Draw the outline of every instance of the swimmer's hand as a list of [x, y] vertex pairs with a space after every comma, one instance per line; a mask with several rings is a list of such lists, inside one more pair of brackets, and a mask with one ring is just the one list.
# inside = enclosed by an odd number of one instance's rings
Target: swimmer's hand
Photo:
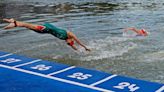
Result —
[[90, 52], [91, 50], [92, 49], [85, 48], [85, 50]]

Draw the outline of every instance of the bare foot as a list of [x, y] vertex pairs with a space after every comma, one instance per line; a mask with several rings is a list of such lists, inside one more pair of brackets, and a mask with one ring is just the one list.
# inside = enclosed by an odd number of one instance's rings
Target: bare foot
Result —
[[16, 21], [12, 18], [10, 19], [3, 19], [3, 21], [9, 22], [9, 25], [5, 26], [4, 29], [10, 29], [15, 27], [15, 23], [13, 22]]
[[15, 21], [12, 17], [11, 19], [4, 19], [2, 20], [10, 23], [13, 23]]

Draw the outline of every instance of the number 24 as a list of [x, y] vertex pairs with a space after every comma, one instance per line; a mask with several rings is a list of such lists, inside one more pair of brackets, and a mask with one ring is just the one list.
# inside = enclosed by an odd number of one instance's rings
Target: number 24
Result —
[[123, 83], [119, 83], [118, 86], [114, 86], [114, 88], [122, 89], [126, 89], [124, 88], [128, 87], [130, 92], [133, 92], [139, 89], [141, 87], [137, 87], [136, 84], [131, 84], [127, 82], [121, 82]]

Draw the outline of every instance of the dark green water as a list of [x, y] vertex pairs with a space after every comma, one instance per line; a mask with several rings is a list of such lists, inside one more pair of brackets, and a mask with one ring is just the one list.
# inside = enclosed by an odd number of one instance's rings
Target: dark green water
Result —
[[[6, 31], [6, 30], [1, 29], [0, 34], [0, 50], [10, 52], [17, 54], [36, 58], [40, 58], [46, 60], [51, 60], [62, 63], [66, 64], [79, 66], [88, 68], [100, 70], [106, 72], [111, 73], [138, 78], [151, 81], [156, 82], [164, 83], [164, 28], [164, 10], [164, 0], [136, 0], [138, 1], [130, 0], [88, 0], [84, 1], [78, 0], [35, 0], [36, 1], [30, 0], [26, 1], [18, 0], [1, 0], [0, 5], [0, 18], [10, 18], [12, 17], [18, 20], [32, 23], [41, 24], [45, 22], [49, 22], [61, 28], [70, 30], [76, 34], [82, 42], [92, 49], [92, 52], [88, 53], [83, 50], [79, 46], [80, 52], [73, 51], [70, 47], [66, 46], [65, 42], [58, 39], [50, 35], [46, 34], [42, 35], [29, 30], [24, 28], [18, 28]], [[144, 28], [150, 32], [150, 35], [147, 37], [123, 37], [123, 28], [131, 27]], [[0, 21], [0, 29], [7, 24], [1, 21]]]

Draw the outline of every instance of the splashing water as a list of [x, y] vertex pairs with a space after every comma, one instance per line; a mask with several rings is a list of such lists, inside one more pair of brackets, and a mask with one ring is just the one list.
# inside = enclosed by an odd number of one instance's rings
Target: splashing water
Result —
[[90, 47], [93, 51], [90, 53], [81, 57], [80, 60], [90, 61], [91, 60], [100, 60], [102, 59], [114, 57], [123, 55], [123, 54], [128, 52], [129, 50], [133, 49], [138, 45], [132, 42], [128, 42], [129, 39], [125, 38], [117, 37], [107, 37], [106, 39], [102, 40], [102, 39], [94, 41], [91, 41], [89, 47], [90, 45]]

